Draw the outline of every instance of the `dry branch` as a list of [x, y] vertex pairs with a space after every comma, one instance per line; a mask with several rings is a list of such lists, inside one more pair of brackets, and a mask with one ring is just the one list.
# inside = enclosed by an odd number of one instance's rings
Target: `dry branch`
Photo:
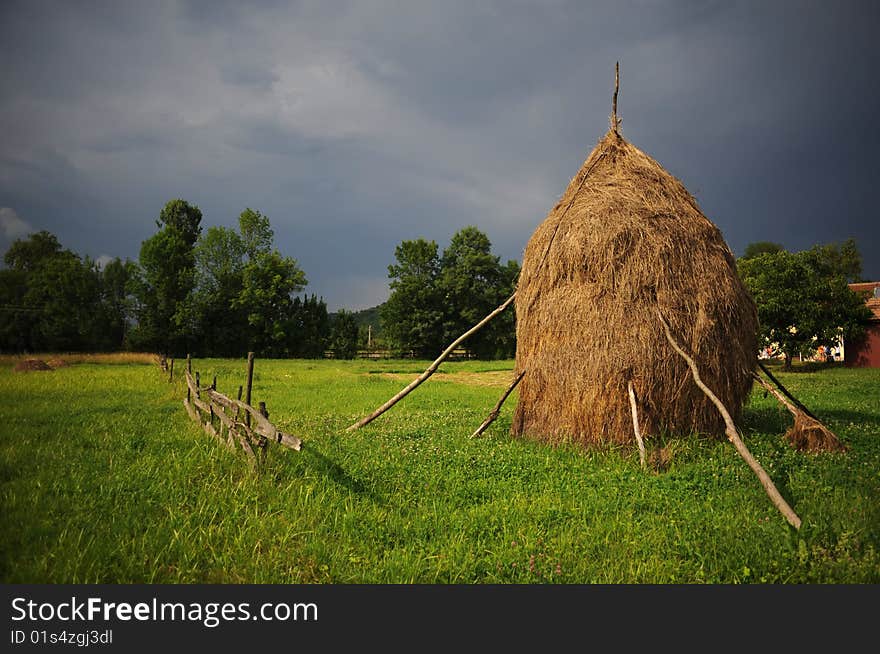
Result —
[[628, 392], [631, 409], [634, 434], [638, 445], [641, 467], [646, 470], [646, 455], [644, 443], [641, 434], [639, 426], [637, 404], [632, 382], [628, 381]]
[[475, 438], [481, 435], [498, 417], [503, 404], [514, 389], [521, 380], [525, 374], [525, 369], [517, 375], [505, 391], [498, 401], [495, 406], [484, 421], [469, 438]]
[[678, 344], [673, 337], [667, 323], [659, 311], [658, 316], [663, 326], [666, 338], [672, 347], [687, 363], [691, 371], [695, 383], [715, 405], [723, 417], [726, 427], [725, 431], [728, 438], [742, 457], [757, 476], [772, 502], [792, 526], [799, 530], [801, 524], [801, 520], [781, 495], [764, 469], [751, 454], [739, 436], [730, 414], [714, 393], [702, 382], [695, 362]]
[[462, 342], [485, 326], [488, 322], [501, 313], [513, 302], [516, 296], [515, 292], [508, 299], [473, 327], [459, 337], [441, 353], [439, 357], [418, 377], [414, 380], [410, 384], [373, 412], [356, 423], [348, 427], [345, 431], [351, 431], [361, 428], [372, 421], [393, 406], [427, 379], [437, 370], [440, 365]]
[[[776, 377], [772, 374], [768, 368], [759, 361], [757, 363], [759, 367], [765, 374], [790, 401], [804, 413], [811, 418], [818, 420], [818, 418], [805, 406], [792, 395]], [[763, 385], [763, 380], [759, 380]], [[773, 394], [779, 397], [777, 393]]]

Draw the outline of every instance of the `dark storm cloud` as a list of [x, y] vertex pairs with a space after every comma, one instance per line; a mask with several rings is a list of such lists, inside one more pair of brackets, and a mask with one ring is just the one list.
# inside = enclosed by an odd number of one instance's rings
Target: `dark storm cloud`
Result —
[[455, 230], [473, 223], [488, 233], [502, 258], [520, 258], [525, 243], [607, 127], [615, 60], [621, 62], [623, 134], [682, 180], [737, 253], [754, 240], [775, 240], [794, 250], [855, 236], [865, 257], [865, 275], [880, 279], [878, 223], [868, 196], [878, 179], [872, 151], [878, 146], [876, 73], [878, 12], [871, 3], [744, 2], [633, 2], [311, 2], [5, 3], [0, 10], [0, 126], [0, 205], [11, 235], [26, 225], [55, 232], [65, 246], [92, 255], [137, 256], [140, 242], [154, 231], [154, 218], [165, 201], [180, 196], [202, 207], [206, 225], [231, 225], [246, 206], [270, 215], [280, 250], [297, 258], [311, 280], [307, 290], [324, 296], [331, 306], [371, 306], [387, 296], [386, 269], [400, 240], [425, 236], [444, 245]]

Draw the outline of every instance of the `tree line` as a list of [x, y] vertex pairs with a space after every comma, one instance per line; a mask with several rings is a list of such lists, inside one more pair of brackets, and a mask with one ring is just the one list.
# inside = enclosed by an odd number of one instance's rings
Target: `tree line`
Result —
[[[15, 241], [4, 255], [5, 268], [0, 271], [0, 350], [8, 352], [112, 351], [123, 350], [151, 351], [171, 356], [239, 356], [250, 350], [264, 357], [322, 358], [329, 349], [337, 358], [352, 358], [367, 345], [367, 332], [350, 311], [343, 310], [331, 315], [323, 298], [301, 294], [309, 282], [296, 260], [277, 251], [269, 217], [247, 207], [239, 216], [237, 229], [213, 225], [203, 230], [201, 209], [183, 199], [174, 199], [163, 207], [156, 221], [157, 232], [142, 242], [137, 262], [117, 258], [102, 265], [62, 247], [56, 236], [44, 230]], [[381, 340], [372, 339], [373, 346], [386, 346], [399, 355], [435, 356], [452, 333], [455, 337], [512, 292], [519, 269], [515, 261], [502, 266], [487, 237], [473, 226], [459, 231], [441, 257], [435, 242], [404, 241], [396, 248], [396, 263], [388, 267], [392, 290], [389, 300], [379, 308]], [[477, 356], [512, 356], [515, 350], [513, 316], [508, 316], [469, 345]]]
[[274, 234], [267, 216], [248, 208], [239, 215], [238, 230], [213, 225], [203, 232], [200, 208], [178, 198], [165, 204], [156, 221], [157, 233], [142, 242], [138, 261], [115, 259], [103, 265], [62, 247], [56, 236], [44, 230], [14, 242], [4, 255], [5, 268], [0, 271], [0, 349], [11, 352], [140, 350], [180, 357], [188, 352], [198, 356], [239, 356], [251, 350], [265, 357], [321, 357], [330, 343], [341, 343], [351, 320], [345, 311], [332, 320], [323, 298], [299, 294], [307, 286], [307, 278], [295, 259], [281, 254], [274, 246]]
[[[386, 348], [396, 355], [434, 358], [442, 349], [496, 308], [515, 290], [521, 266], [513, 260], [502, 263], [485, 234], [472, 225], [457, 231], [442, 253], [434, 240], [404, 240], [397, 246], [388, 273], [391, 293], [384, 305], [355, 314], [344, 309], [331, 316], [323, 298], [301, 294], [309, 282], [296, 260], [277, 251], [269, 217], [247, 207], [239, 216], [237, 229], [212, 226], [203, 231], [201, 210], [188, 202], [177, 198], [164, 205], [156, 221], [157, 232], [141, 243], [138, 262], [117, 258], [102, 265], [62, 247], [55, 236], [45, 230], [15, 241], [4, 255], [5, 268], [0, 269], [0, 350], [8, 352], [140, 350], [166, 354], [231, 357], [252, 351], [263, 357], [321, 358], [329, 348], [337, 358], [352, 358], [370, 342], [374, 348]], [[864, 302], [847, 284], [861, 279], [861, 257], [853, 240], [792, 253], [772, 242], [751, 243], [737, 263], [739, 273], [757, 305], [762, 346], [776, 347], [789, 366], [795, 356], [861, 336], [871, 315]], [[496, 318], [464, 344], [471, 355], [481, 358], [509, 358], [515, 355], [515, 315], [511, 309]]]

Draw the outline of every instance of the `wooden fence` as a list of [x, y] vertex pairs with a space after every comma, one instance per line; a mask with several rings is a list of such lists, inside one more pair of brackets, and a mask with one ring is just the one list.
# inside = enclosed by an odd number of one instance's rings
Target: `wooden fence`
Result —
[[[216, 376], [210, 385], [202, 385], [198, 371], [193, 374], [189, 355], [184, 373], [187, 387], [187, 393], [183, 403], [191, 418], [200, 424], [204, 431], [233, 451], [240, 446], [247, 457], [251, 468], [256, 469], [265, 461], [268, 444], [273, 442], [292, 450], [301, 451], [303, 444], [300, 438], [282, 431], [269, 421], [269, 414], [264, 402], [259, 402], [259, 409], [250, 405], [254, 358], [253, 353], [249, 353], [247, 367], [247, 390], [244, 402], [242, 398], [242, 385], [238, 389], [238, 398], [231, 398], [217, 391]], [[169, 374], [169, 382], [173, 381], [174, 361], [162, 358], [159, 366]]]

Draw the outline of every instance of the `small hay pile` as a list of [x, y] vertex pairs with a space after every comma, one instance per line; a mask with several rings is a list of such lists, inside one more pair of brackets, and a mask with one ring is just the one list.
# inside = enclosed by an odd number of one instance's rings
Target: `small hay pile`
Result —
[[817, 420], [801, 412], [795, 414], [793, 425], [785, 432], [785, 438], [790, 445], [800, 452], [816, 453], [823, 452], [835, 452], [840, 453], [845, 452], [849, 449], [838, 439], [836, 435], [825, 427]]
[[516, 298], [517, 330], [516, 369], [524, 372], [512, 426], [513, 435], [528, 435], [548, 442], [633, 443], [633, 428], [626, 385], [632, 381], [638, 400], [639, 418], [644, 434], [724, 433], [724, 423], [718, 411], [694, 383], [686, 363], [669, 347], [656, 312], [660, 311], [678, 340], [697, 361], [703, 379], [737, 419], [751, 386], [757, 351], [755, 305], [737, 275], [735, 261], [718, 228], [705, 217], [685, 187], [655, 161], [612, 130], [601, 139], [563, 195], [527, 243]]
[[28, 358], [20, 361], [14, 366], [14, 370], [18, 372], [37, 371], [50, 371], [54, 369], [44, 361], [39, 359]]
[[62, 368], [64, 367], [68, 367], [69, 364], [63, 359], [59, 358], [53, 358], [47, 362], [50, 367], [54, 369]]

